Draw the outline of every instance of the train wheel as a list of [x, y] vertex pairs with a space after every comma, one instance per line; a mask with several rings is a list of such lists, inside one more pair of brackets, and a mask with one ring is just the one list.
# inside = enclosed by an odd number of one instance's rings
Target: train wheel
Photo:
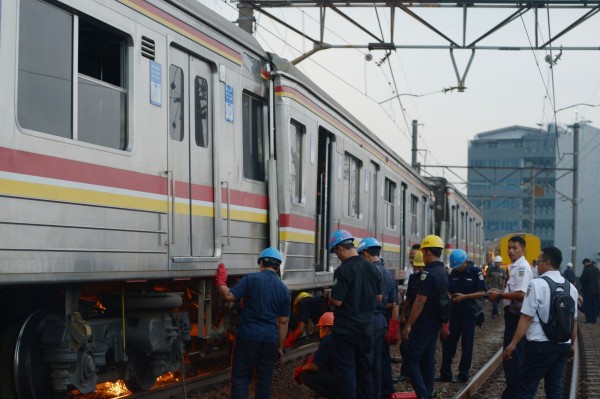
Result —
[[127, 388], [133, 393], [150, 390], [156, 381], [156, 376], [154, 376], [149, 355], [137, 351], [130, 355], [130, 359], [131, 369], [129, 374], [130, 376], [124, 380]]
[[52, 380], [50, 375], [51, 371], [49, 365], [43, 359], [43, 352], [41, 344], [42, 333], [45, 327], [49, 322], [60, 321], [57, 315], [49, 315], [43, 312], [35, 312], [29, 316], [21, 326], [16, 337], [14, 348], [14, 380], [15, 388], [17, 393], [16, 397], [20, 399], [42, 399], [66, 397], [66, 393], [55, 393], [52, 388]]

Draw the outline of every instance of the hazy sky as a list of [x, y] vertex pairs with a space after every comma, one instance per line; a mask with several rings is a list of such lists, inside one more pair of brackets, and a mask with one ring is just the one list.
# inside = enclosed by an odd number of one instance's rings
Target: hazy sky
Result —
[[[428, 165], [467, 165], [468, 141], [478, 133], [513, 125], [544, 126], [553, 121], [554, 111], [580, 103], [600, 105], [600, 51], [564, 51], [553, 67], [545, 59], [549, 52], [526, 50], [517, 51], [477, 50], [465, 80], [466, 89], [462, 94], [456, 91], [441, 93], [443, 89], [458, 85], [449, 51], [438, 49], [401, 49], [393, 52], [385, 62], [377, 65], [385, 53], [373, 50], [371, 62], [366, 60], [367, 49], [331, 49], [318, 52], [297, 66], [363, 122], [406, 160], [410, 162], [410, 140], [412, 119], [419, 120], [420, 163]], [[256, 12], [258, 27], [256, 37], [266, 49], [290, 60], [311, 49], [313, 44]], [[530, 12], [478, 44], [497, 46], [527, 46], [535, 40], [534, 14]], [[445, 45], [444, 41], [397, 8], [394, 43], [414, 45]], [[325, 13], [327, 23], [324, 41], [331, 44], [365, 45], [375, 41], [329, 10]], [[456, 42], [462, 43], [462, 9], [411, 8]], [[540, 9], [537, 28], [540, 44], [555, 35], [589, 10], [554, 10], [549, 12]], [[508, 16], [515, 9], [469, 9], [467, 24], [467, 44]], [[313, 38], [319, 39], [318, 8], [267, 9], [270, 13], [304, 31]], [[600, 16], [596, 15], [556, 41], [555, 46], [594, 46], [600, 49]], [[567, 125], [579, 120], [591, 120], [591, 125], [600, 126], [600, 107], [579, 106], [558, 112], [557, 123]], [[374, 8], [343, 10], [380, 37], [380, 32]], [[236, 5], [216, 0], [200, 1], [232, 21], [237, 19]], [[433, 174], [445, 176], [456, 183], [466, 178], [466, 169], [426, 169]], [[390, 42], [389, 9], [379, 8], [378, 12], [385, 40]], [[457, 49], [455, 55], [459, 73], [463, 74], [471, 52]], [[400, 92], [422, 96], [400, 96], [404, 113], [397, 99], [379, 104]], [[556, 58], [558, 51], [553, 51], [552, 57]]]

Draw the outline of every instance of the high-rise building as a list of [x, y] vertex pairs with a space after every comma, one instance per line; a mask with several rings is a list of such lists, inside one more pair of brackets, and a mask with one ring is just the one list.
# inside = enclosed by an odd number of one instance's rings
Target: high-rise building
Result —
[[578, 206], [577, 231], [577, 259], [572, 259], [573, 203], [573, 126], [563, 127], [549, 126], [547, 130], [518, 126], [513, 126], [477, 134], [469, 143], [468, 163], [470, 167], [468, 173], [468, 199], [481, 209], [484, 219], [484, 232], [486, 241], [494, 240], [510, 233], [525, 232], [540, 236], [542, 247], [555, 245], [563, 252], [563, 265], [570, 261], [575, 265], [577, 274], [581, 273], [581, 262], [582, 258], [600, 259], [600, 247], [597, 236], [600, 225], [600, 187], [598, 175], [600, 170], [600, 130], [582, 120], [579, 124], [579, 153], [577, 202]]
[[481, 209], [484, 217], [484, 232], [486, 240], [493, 240], [513, 232], [526, 232], [538, 235], [542, 242], [542, 246], [553, 245], [555, 225], [555, 193], [554, 186], [556, 178], [555, 164], [556, 160], [556, 134], [550, 134], [545, 130], [531, 128], [520, 126], [513, 126], [477, 134], [469, 143], [468, 164], [471, 167], [468, 172], [468, 199]]

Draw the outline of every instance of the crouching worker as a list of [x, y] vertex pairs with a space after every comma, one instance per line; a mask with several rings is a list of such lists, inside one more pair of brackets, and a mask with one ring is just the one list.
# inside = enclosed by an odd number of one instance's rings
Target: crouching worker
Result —
[[313, 357], [309, 357], [307, 361], [302, 365], [298, 366], [294, 373], [294, 379], [299, 384], [305, 384], [318, 395], [326, 397], [330, 399], [339, 398], [340, 394], [335, 375], [333, 371], [332, 352], [332, 343], [331, 328], [334, 323], [334, 317], [333, 312], [327, 312], [322, 315], [317, 324], [321, 340], [317, 351]]

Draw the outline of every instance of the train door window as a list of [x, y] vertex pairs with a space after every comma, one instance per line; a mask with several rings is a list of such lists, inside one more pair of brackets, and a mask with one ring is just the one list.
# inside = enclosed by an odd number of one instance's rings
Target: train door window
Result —
[[421, 205], [420, 220], [420, 228], [419, 232], [423, 234], [423, 236], [427, 235], [427, 227], [426, 223], [427, 217], [426, 218], [427, 212], [427, 199], [426, 197], [422, 197]]
[[127, 148], [127, 110], [128, 94], [126, 80], [128, 38], [126, 34], [87, 16], [74, 14], [39, 0], [21, 0], [20, 7], [18, 93], [18, 121], [24, 128], [122, 150]]
[[170, 65], [169, 70], [169, 129], [170, 137], [174, 140], [181, 142], [184, 138], [184, 119], [185, 109], [184, 74], [182, 69], [175, 65]]
[[304, 126], [296, 121], [292, 121], [290, 124], [290, 176], [289, 176], [293, 191], [293, 201], [296, 203], [304, 203], [303, 192], [303, 185], [304, 173], [303, 169], [304, 149], [304, 139], [306, 130]]
[[378, 197], [379, 167], [376, 163], [372, 162], [370, 164], [370, 174], [369, 181], [365, 184], [370, 186], [369, 189], [370, 194], [369, 213], [369, 230], [373, 236], [376, 236], [378, 227], [377, 218], [378, 220]]
[[344, 179], [346, 183], [348, 203], [348, 216], [356, 218], [360, 218], [360, 177], [361, 163], [359, 159], [347, 153], [345, 154], [344, 171]]
[[200, 76], [196, 76], [194, 80], [194, 108], [195, 122], [194, 126], [195, 134], [195, 141], [197, 146], [207, 148], [209, 143], [208, 136], [209, 138], [209, 112], [208, 83], [206, 79]]
[[384, 192], [385, 216], [385, 222], [386, 228], [395, 229], [395, 215], [396, 193], [396, 183], [385, 177]]
[[418, 236], [418, 203], [419, 201], [417, 197], [413, 195], [411, 195], [411, 206], [410, 210], [411, 214], [411, 222], [410, 231], [411, 235], [416, 236]]
[[243, 93], [242, 106], [243, 118], [243, 174], [245, 178], [260, 181], [265, 181], [264, 160], [264, 142], [263, 123], [262, 119], [263, 113], [263, 101], [246, 93]]

